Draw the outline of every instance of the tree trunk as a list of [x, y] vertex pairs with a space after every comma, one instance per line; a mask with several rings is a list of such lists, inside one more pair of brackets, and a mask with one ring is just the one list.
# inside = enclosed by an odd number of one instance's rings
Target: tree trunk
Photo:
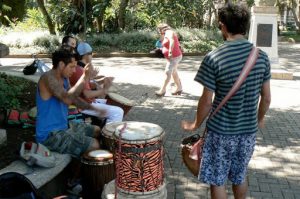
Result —
[[211, 28], [211, 23], [212, 25], [211, 21], [212, 23], [212, 10], [211, 6], [209, 6], [208, 15], [208, 23], [207, 24], [208, 28]]
[[118, 25], [121, 30], [124, 30], [125, 28], [125, 19], [126, 7], [128, 6], [129, 0], [121, 0], [119, 8], [118, 21]]
[[97, 26], [97, 31], [99, 32], [103, 32], [103, 22], [106, 8], [110, 5], [110, 0], [104, 0], [106, 1], [101, 1], [102, 6], [101, 7], [99, 14], [96, 18]]
[[296, 12], [295, 8], [291, 8], [292, 13], [297, 27], [298, 32], [300, 32], [300, 23], [298, 18]]
[[50, 16], [47, 11], [44, 4], [44, 0], [37, 0], [37, 3], [39, 8], [46, 20], [46, 21], [50, 34], [54, 35], [56, 34], [55, 29], [55, 25], [50, 17]]
[[96, 17], [96, 19], [97, 25], [96, 23], [97, 27], [97, 32], [100, 32], [98, 33], [103, 32], [103, 16], [105, 15], [100, 15]]

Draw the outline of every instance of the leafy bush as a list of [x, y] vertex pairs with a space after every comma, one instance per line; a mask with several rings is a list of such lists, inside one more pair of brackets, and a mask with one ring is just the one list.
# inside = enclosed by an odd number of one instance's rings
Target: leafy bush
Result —
[[42, 14], [38, 9], [34, 8], [32, 9], [28, 9], [27, 12], [25, 20], [16, 24], [15, 30], [18, 30], [28, 32], [35, 30], [43, 29], [47, 29], [47, 25], [45, 22], [44, 18]]
[[121, 51], [130, 52], [148, 52], [152, 49], [153, 49], [155, 42], [156, 39], [154, 34], [149, 32], [142, 31], [140, 32], [135, 32], [119, 34], [121, 35], [118, 37], [118, 41], [119, 47]]
[[6, 31], [1, 34], [1, 30], [0, 33], [0, 42], [5, 44], [9, 46], [10, 47], [14, 47], [21, 48], [31, 46], [35, 45], [34, 44], [34, 42], [33, 42], [35, 39], [44, 35], [49, 35], [49, 33], [47, 33], [44, 31], [35, 31], [29, 32], [17, 31], [13, 29], [9, 28], [5, 28]]
[[155, 40], [156, 40], [155, 35], [153, 32], [141, 31], [136, 31], [134, 32], [125, 33], [117, 34], [110, 34], [104, 33], [99, 35], [93, 36], [88, 39], [88, 41], [93, 47], [96, 51], [99, 50], [99, 46], [102, 50], [105, 49], [112, 49], [124, 52], [148, 52], [152, 49], [154, 48]]
[[36, 38], [33, 42], [33, 44], [39, 47], [41, 47], [45, 49], [49, 52], [51, 52], [58, 48], [60, 46], [60, 42], [58, 37], [56, 36], [44, 36]]
[[[142, 52], [146, 53], [153, 49], [155, 43], [159, 36], [155, 31], [140, 31], [126, 32], [119, 34], [110, 34], [104, 33], [92, 36], [88, 38], [88, 41], [94, 49], [96, 51], [110, 51], [135, 52]], [[179, 36], [181, 45], [182, 45], [184, 52], [207, 52], [213, 49], [217, 46], [222, 42], [222, 38], [220, 34], [218, 34], [216, 30], [204, 30], [183, 28], [176, 31]]]
[[[145, 30], [117, 33], [105, 33], [88, 35], [87, 42], [93, 47], [94, 51], [99, 53], [118, 52], [125, 52], [134, 53], [139, 52], [146, 53], [154, 48], [156, 40], [158, 40], [159, 36], [156, 31], [152, 30]], [[27, 54], [38, 53], [51, 53], [60, 46], [61, 36], [50, 35], [42, 31], [36, 31], [34, 32], [9, 32], [0, 37], [0, 42], [7, 44], [10, 48], [11, 54], [15, 54], [15, 52], [22, 52]], [[221, 36], [216, 29], [207, 30], [203, 29], [197, 29], [181, 28], [175, 30], [179, 36], [180, 42], [183, 48], [184, 52], [198, 52], [202, 53], [210, 51], [217, 46], [223, 41]]]
[[9, 21], [3, 17], [7, 16], [8, 17], [10, 21], [22, 21], [25, 16], [26, 12], [26, 1], [22, 0], [2, 0], [1, 3], [10, 7], [12, 9], [10, 10], [5, 10], [1, 12], [0, 18], [0, 22], [1, 22], [5, 25], [10, 25]]
[[20, 105], [20, 101], [18, 99], [19, 95], [23, 92], [22, 91], [25, 87], [27, 82], [20, 78], [9, 76], [4, 73], [0, 73], [0, 110], [4, 110], [13, 108], [18, 109]]
[[181, 38], [181, 44], [183, 48], [184, 52], [206, 52], [210, 51], [216, 47], [223, 41], [221, 36], [218, 32], [217, 30], [213, 29], [208, 30], [202, 29], [194, 29], [182, 28], [177, 31]]

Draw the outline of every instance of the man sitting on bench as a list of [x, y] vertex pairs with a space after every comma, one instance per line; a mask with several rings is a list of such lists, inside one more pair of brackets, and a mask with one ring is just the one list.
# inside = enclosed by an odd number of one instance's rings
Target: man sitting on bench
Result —
[[[113, 81], [113, 77], [104, 77], [103, 75], [103, 80], [98, 83], [93, 79], [92, 81], [87, 81], [84, 88], [82, 93], [82, 97], [89, 103], [93, 106], [97, 107], [106, 111], [106, 115], [107, 123], [114, 122], [119, 122], [123, 120], [124, 111], [121, 107], [106, 104], [106, 99], [104, 99]], [[92, 58], [92, 48], [88, 43], [82, 42], [77, 45], [78, 60], [76, 68], [76, 72], [69, 78], [71, 86], [75, 85], [80, 78], [83, 73], [83, 66], [89, 63], [91, 64]], [[92, 109], [84, 109], [80, 112], [87, 115], [99, 117], [96, 111]], [[95, 77], [99, 74], [94, 74]], [[98, 84], [101, 82], [101, 85]], [[96, 72], [96, 70], [93, 71]]]
[[74, 72], [77, 65], [74, 54], [67, 50], [60, 49], [54, 52], [52, 55], [53, 68], [41, 76], [38, 84], [36, 97], [37, 109], [37, 113], [36, 136], [37, 142], [41, 143], [51, 150], [61, 153], [66, 153], [78, 158], [85, 152], [91, 150], [99, 149], [99, 142], [96, 138], [100, 135], [100, 128], [96, 126], [90, 125], [83, 123], [75, 123], [68, 129], [68, 105], [73, 104], [82, 109], [91, 109], [98, 113], [99, 116], [103, 117], [107, 116], [105, 110], [94, 106], [86, 102], [79, 97], [83, 90], [84, 86], [84, 82], [89, 81], [90, 64], [88, 64], [84, 67], [83, 74], [75, 85], [70, 89], [68, 77], [71, 77]]

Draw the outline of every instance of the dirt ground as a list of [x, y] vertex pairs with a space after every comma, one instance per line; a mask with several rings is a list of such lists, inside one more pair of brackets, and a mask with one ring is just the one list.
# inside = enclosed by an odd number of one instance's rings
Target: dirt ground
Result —
[[[7, 135], [7, 145], [0, 148], [0, 169], [2, 169], [13, 161], [19, 158], [18, 153], [19, 153], [19, 149], [23, 141], [35, 141], [35, 128], [31, 127], [31, 128], [24, 129], [21, 125], [17, 126], [13, 126], [6, 124], [4, 124], [4, 125], [0, 127], [6, 129]], [[31, 108], [35, 106], [35, 101], [36, 83], [29, 81], [25, 89], [23, 90], [21, 95], [19, 97], [21, 107], [19, 111], [29, 111], [30, 109]], [[25, 80], [23, 81], [28, 81], [28, 80], [23, 79]]]

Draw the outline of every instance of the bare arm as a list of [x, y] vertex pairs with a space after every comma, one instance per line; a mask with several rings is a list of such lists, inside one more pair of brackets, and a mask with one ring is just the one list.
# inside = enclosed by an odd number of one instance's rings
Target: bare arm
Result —
[[266, 81], [262, 86], [261, 92], [261, 96], [259, 104], [258, 113], [258, 124], [260, 128], [263, 128], [264, 126], [264, 117], [268, 110], [271, 102], [270, 82], [271, 81]]
[[212, 102], [213, 92], [204, 87], [202, 94], [198, 102], [197, 112], [194, 121], [191, 122], [187, 121], [183, 121], [181, 122], [181, 126], [184, 130], [193, 131], [200, 127], [200, 126], [209, 114], [212, 106]]
[[82, 100], [79, 99], [79, 95], [80, 95], [84, 87], [84, 81], [89, 78], [88, 77], [88, 67], [89, 66], [85, 67], [85, 72], [75, 85], [69, 90], [64, 89], [64, 84], [63, 79], [58, 79], [56, 76], [55, 71], [51, 71], [42, 76], [41, 80], [39, 83], [39, 87], [41, 92], [41, 96], [45, 99], [47, 99], [52, 96], [56, 97], [61, 101], [68, 105], [73, 104], [74, 104], [78, 107], [83, 109], [87, 109], [91, 106], [86, 102]]
[[174, 46], [174, 32], [170, 30], [167, 30], [165, 36], [169, 41], [169, 51], [168, 55], [170, 59], [172, 57], [172, 53]]

